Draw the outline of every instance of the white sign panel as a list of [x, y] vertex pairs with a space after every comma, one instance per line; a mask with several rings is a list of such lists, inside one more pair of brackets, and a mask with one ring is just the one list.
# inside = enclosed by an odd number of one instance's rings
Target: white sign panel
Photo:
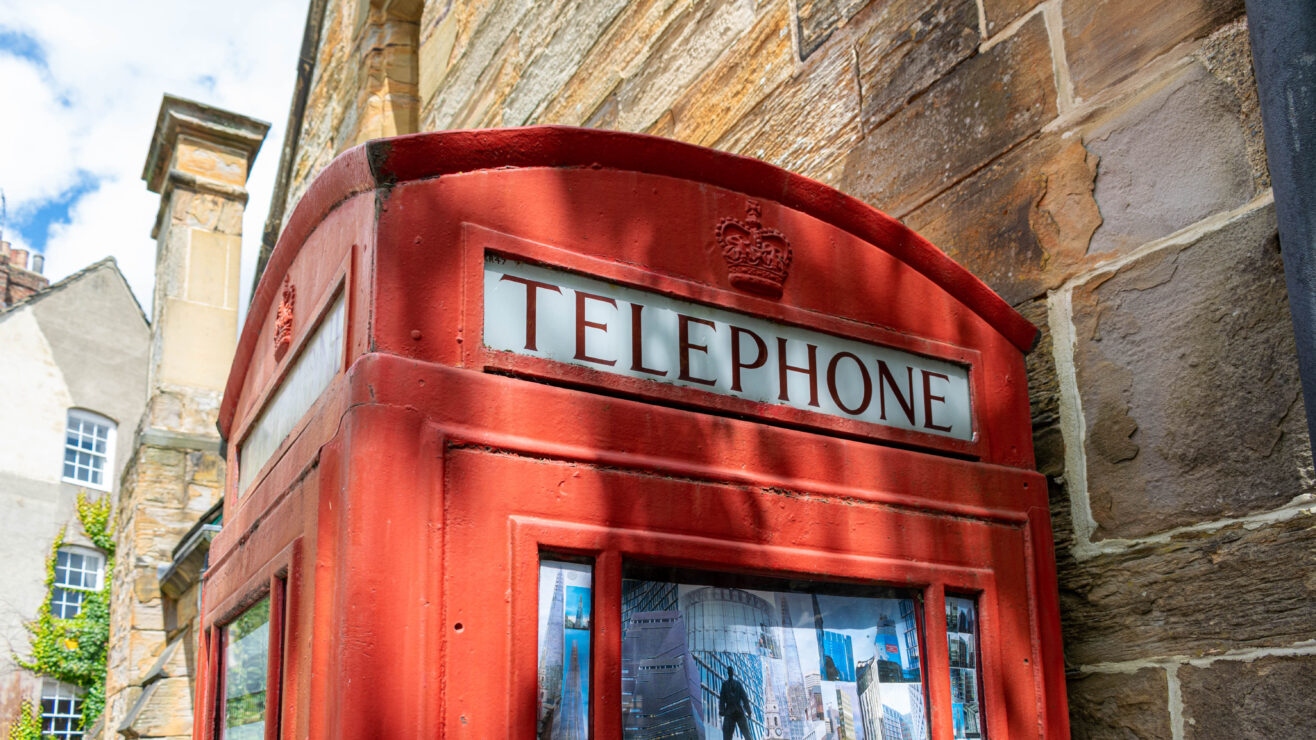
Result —
[[344, 297], [340, 295], [299, 353], [291, 369], [266, 404], [258, 419], [239, 445], [239, 495], [244, 495], [257, 474], [335, 377], [343, 364], [345, 310]]
[[972, 439], [968, 370], [966, 366], [690, 302], [571, 273], [487, 255], [484, 273], [484, 344], [491, 349], [538, 357], [630, 377], [647, 379], [734, 397], [963, 440]]

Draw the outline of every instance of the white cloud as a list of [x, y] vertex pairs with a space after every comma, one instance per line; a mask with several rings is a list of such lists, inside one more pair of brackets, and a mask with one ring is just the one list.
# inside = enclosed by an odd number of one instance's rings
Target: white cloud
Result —
[[[247, 184], [251, 195], [244, 222], [243, 297], [244, 306], [278, 162], [307, 6], [306, 0], [228, 0], [221, 2], [127, 0], [123, 2], [0, 0], [0, 30], [34, 38], [43, 52], [45, 66], [0, 51], [0, 143], [0, 184], [9, 198], [11, 224], [90, 176], [99, 184], [70, 210], [70, 223], [52, 228], [47, 246], [47, 273], [53, 281], [107, 255], [114, 255], [144, 307], [150, 306], [155, 246], [150, 236], [159, 197], [148, 192], [140, 177], [162, 95], [168, 92], [269, 122], [272, 126]], [[16, 242], [14, 228], [6, 228], [6, 238]]]
[[102, 181], [98, 189], [85, 195], [71, 210], [69, 223], [53, 225], [47, 244], [45, 273], [53, 281], [109, 256], [114, 257], [147, 316], [151, 315], [151, 286], [154, 280], [155, 244], [149, 237], [159, 199], [158, 195], [148, 192], [140, 179], [116, 179]]

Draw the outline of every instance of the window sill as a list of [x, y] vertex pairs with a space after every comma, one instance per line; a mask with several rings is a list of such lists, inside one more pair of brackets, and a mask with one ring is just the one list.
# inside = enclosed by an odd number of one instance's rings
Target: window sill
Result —
[[64, 477], [60, 480], [64, 483], [83, 488], [104, 492], [111, 492], [111, 487], [101, 484], [95, 484], [79, 480], [72, 478]]

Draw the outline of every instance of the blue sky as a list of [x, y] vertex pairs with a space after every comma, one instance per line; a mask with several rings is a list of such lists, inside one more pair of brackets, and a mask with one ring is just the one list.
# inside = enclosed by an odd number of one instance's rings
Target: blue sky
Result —
[[39, 42], [33, 37], [18, 31], [5, 29], [0, 31], [0, 52], [15, 56], [29, 61], [41, 67], [46, 67], [45, 55]]
[[99, 179], [87, 172], [80, 172], [78, 180], [73, 186], [51, 198], [33, 201], [28, 208], [9, 217], [6, 222], [6, 232], [14, 231], [28, 246], [44, 253], [52, 225], [69, 223], [71, 210], [84, 195], [97, 189]]
[[[11, 240], [16, 236], [28, 246], [38, 251], [44, 251], [51, 226], [56, 223], [68, 223], [71, 209], [81, 197], [97, 188], [97, 178], [89, 172], [79, 172], [77, 181], [70, 187], [54, 197], [25, 204], [23, 209], [8, 209], [3, 225]], [[39, 41], [31, 35], [15, 30], [0, 27], [0, 54], [28, 62], [33, 68], [49, 74], [45, 51]], [[62, 106], [69, 106], [69, 100], [58, 100]], [[0, 183], [1, 191], [5, 184]]]
[[252, 170], [244, 229], [242, 296], [244, 306], [276, 171], [308, 0], [228, 0], [220, 13], [213, 4], [143, 0], [101, 3], [78, 0], [0, 0], [0, 98], [5, 107], [0, 123], [0, 186], [8, 199], [4, 238], [18, 247], [45, 253], [47, 277], [56, 280], [106, 256], [114, 256], [143, 306], [151, 306], [155, 247], [150, 235], [160, 197], [147, 191], [141, 174], [162, 96], [168, 92], [269, 122], [272, 127]]

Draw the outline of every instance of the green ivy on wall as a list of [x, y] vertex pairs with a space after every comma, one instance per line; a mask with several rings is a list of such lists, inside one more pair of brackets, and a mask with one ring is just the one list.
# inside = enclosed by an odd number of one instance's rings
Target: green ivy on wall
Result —
[[24, 700], [21, 704], [18, 719], [10, 727], [8, 734], [8, 740], [40, 740], [41, 736], [42, 725], [40, 713], [30, 700]]
[[[82, 728], [90, 728], [104, 709], [110, 597], [110, 575], [113, 571], [115, 545], [113, 539], [109, 495], [92, 501], [83, 491], [78, 494], [76, 507], [79, 522], [90, 541], [106, 554], [105, 576], [100, 591], [86, 593], [78, 615], [67, 619], [53, 616], [51, 608], [57, 553], [64, 543], [64, 530], [60, 532], [52, 546], [46, 567], [46, 596], [34, 620], [25, 625], [30, 637], [31, 650], [30, 659], [15, 657], [20, 666], [33, 672], [83, 689]], [[10, 727], [9, 740], [25, 740], [39, 735], [41, 714], [26, 702], [17, 722]], [[32, 725], [37, 728], [37, 735], [30, 734]]]

